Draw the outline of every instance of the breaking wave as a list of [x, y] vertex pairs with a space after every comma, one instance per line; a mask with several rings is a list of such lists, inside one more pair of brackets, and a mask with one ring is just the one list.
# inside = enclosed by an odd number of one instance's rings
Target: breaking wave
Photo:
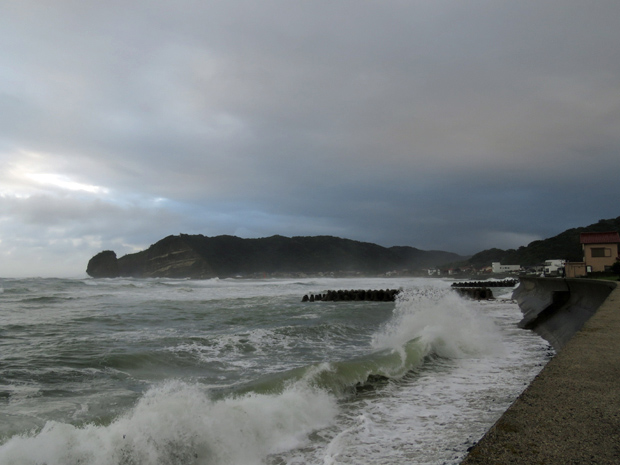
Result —
[[468, 302], [449, 290], [429, 287], [400, 293], [392, 318], [372, 335], [367, 355], [345, 360], [332, 360], [299, 367], [268, 375], [227, 392], [217, 392], [199, 383], [171, 380], [153, 386], [144, 393], [133, 407], [120, 416], [106, 423], [91, 423], [79, 426], [49, 420], [41, 430], [12, 437], [0, 447], [0, 462], [4, 465], [60, 465], [213, 464], [248, 465], [264, 463], [267, 457], [301, 447], [309, 442], [311, 433], [334, 424], [340, 410], [339, 404], [362, 388], [373, 387], [403, 377], [432, 357], [455, 358], [498, 351], [501, 347], [497, 328]]
[[297, 385], [275, 395], [251, 393], [215, 401], [198, 385], [175, 381], [169, 381], [146, 392], [133, 409], [108, 425], [91, 424], [81, 427], [49, 421], [38, 434], [13, 437], [0, 448], [0, 463], [7, 465], [61, 465], [94, 464], [98, 465], [171, 464], [259, 464], [269, 455], [302, 446], [312, 431], [328, 425], [333, 419], [337, 411], [334, 399], [323, 391]]

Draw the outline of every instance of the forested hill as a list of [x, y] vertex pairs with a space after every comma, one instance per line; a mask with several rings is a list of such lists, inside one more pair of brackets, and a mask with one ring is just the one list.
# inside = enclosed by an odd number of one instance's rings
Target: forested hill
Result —
[[498, 249], [488, 249], [474, 255], [464, 263], [476, 268], [489, 265], [493, 262], [500, 262], [504, 264], [518, 264], [524, 266], [538, 264], [550, 259], [565, 259], [571, 261], [583, 261], [583, 255], [580, 243], [580, 233], [585, 232], [597, 232], [620, 231], [620, 217], [613, 219], [601, 220], [597, 223], [584, 227], [569, 229], [551, 238], [535, 241], [526, 246], [515, 249], [504, 250]]
[[256, 239], [244, 239], [233, 236], [221, 236], [211, 237], [181, 234], [164, 238], [143, 251], [118, 258], [113, 251], [103, 251], [92, 258], [88, 263], [87, 272], [91, 277], [147, 277], [202, 278], [256, 275], [262, 273], [299, 273], [358, 272], [368, 275], [375, 275], [395, 270], [418, 270], [464, 259], [455, 253], [439, 251], [425, 251], [410, 247], [393, 247], [387, 248], [374, 244], [329, 236], [293, 237], [274, 236]]

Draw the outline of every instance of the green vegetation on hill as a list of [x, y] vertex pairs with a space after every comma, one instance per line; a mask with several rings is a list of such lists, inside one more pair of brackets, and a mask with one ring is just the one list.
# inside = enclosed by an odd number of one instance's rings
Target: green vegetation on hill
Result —
[[117, 258], [113, 251], [105, 251], [98, 254], [89, 261], [87, 272], [92, 277], [115, 277], [119, 276], [148, 277], [198, 278], [259, 275], [277, 273], [289, 274], [300, 273], [314, 274], [335, 272], [358, 273], [373, 275], [406, 270], [413, 274], [424, 268], [437, 266], [465, 258], [454, 253], [438, 251], [425, 251], [410, 247], [396, 247], [386, 248], [375, 244], [329, 236], [293, 237], [274, 236], [256, 239], [245, 239], [226, 235], [213, 237], [181, 234], [164, 238], [143, 251]]
[[356, 271], [370, 274], [381, 273], [392, 270], [415, 269], [439, 265], [454, 260], [458, 255], [449, 252], [433, 251], [424, 251], [410, 247], [398, 247], [386, 248], [372, 243], [362, 242], [330, 236], [299, 236], [290, 238], [278, 235], [260, 239], [244, 239], [233, 236], [206, 237], [201, 235], [181, 235], [185, 242], [215, 270], [221, 275], [229, 275], [262, 272], [304, 272], [315, 273], [329, 271]]
[[474, 255], [468, 260], [464, 264], [477, 268], [488, 266], [493, 262], [500, 262], [506, 265], [512, 264], [526, 266], [539, 264], [550, 259], [565, 259], [571, 261], [583, 261], [583, 256], [580, 241], [580, 233], [585, 232], [597, 232], [620, 231], [620, 217], [613, 219], [601, 220], [594, 224], [584, 227], [569, 229], [551, 238], [535, 241], [526, 246], [508, 250], [490, 249], [482, 251]]

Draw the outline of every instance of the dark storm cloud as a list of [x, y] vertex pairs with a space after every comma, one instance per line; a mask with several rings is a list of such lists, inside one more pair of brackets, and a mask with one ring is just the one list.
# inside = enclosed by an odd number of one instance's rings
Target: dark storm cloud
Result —
[[61, 2], [9, 1], [0, 6], [0, 174], [0, 255], [5, 266], [0, 274], [56, 274], [50, 258], [65, 254], [78, 257], [61, 271], [80, 275], [84, 267], [74, 267], [104, 247], [125, 254], [172, 233], [235, 234], [246, 236], [330, 234], [384, 244], [472, 253], [488, 247], [513, 247], [575, 227], [618, 215], [617, 205], [620, 139], [620, 34], [617, 27], [620, 9], [616, 1], [463, 2], [251, 1], [215, 2]]

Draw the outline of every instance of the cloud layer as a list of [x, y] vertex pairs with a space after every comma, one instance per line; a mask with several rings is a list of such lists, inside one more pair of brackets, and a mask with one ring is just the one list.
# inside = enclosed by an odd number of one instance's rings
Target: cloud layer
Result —
[[383, 244], [447, 250], [465, 254], [492, 247], [517, 247], [566, 229], [619, 215], [620, 129], [620, 3], [604, 0], [591, 4], [569, 0], [508, 2], [410, 1], [288, 1], [48, 2], [8, 0], [0, 10], [0, 276], [83, 276], [88, 258], [103, 249], [114, 249], [119, 255], [143, 248], [170, 233], [233, 234], [244, 237], [327, 234]]

